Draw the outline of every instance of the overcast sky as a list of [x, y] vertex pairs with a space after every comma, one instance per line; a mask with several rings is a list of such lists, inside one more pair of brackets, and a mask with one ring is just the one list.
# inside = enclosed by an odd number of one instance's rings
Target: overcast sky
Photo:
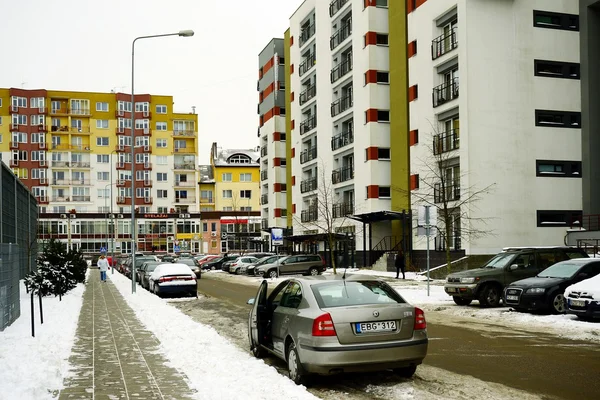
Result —
[[215, 141], [224, 148], [250, 148], [258, 145], [257, 130], [258, 125], [256, 84], [258, 76], [258, 54], [272, 37], [283, 37], [291, 15], [301, 4], [303, 0], [167, 0], [20, 0], [1, 2], [3, 19], [0, 30], [4, 45], [0, 67], [0, 87], [108, 92], [112, 91], [131, 92], [131, 43], [135, 37], [193, 29], [196, 36], [189, 38], [171, 37], [142, 40], [136, 43], [135, 93], [174, 95], [176, 112], [190, 112], [195, 105], [199, 121], [200, 163], [208, 162], [211, 142]]

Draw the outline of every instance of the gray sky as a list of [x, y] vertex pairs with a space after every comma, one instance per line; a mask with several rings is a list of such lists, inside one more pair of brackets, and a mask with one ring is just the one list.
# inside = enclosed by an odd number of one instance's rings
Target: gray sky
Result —
[[98, 0], [3, 0], [2, 7], [3, 22], [0, 26], [0, 35], [3, 39], [2, 60], [0, 67], [0, 87], [44, 88], [54, 90], [100, 91], [107, 92], [111, 90], [129, 92], [131, 84], [131, 43], [135, 37], [193, 29], [196, 36], [189, 38], [172, 37], [141, 40], [135, 44], [135, 93], [174, 95], [176, 112], [190, 112], [195, 105], [199, 121], [200, 163], [208, 162], [211, 142], [216, 141], [224, 148], [249, 148], [258, 145], [256, 133], [258, 125], [257, 104], [258, 54], [272, 37], [283, 37], [291, 15], [301, 4], [303, 0]]

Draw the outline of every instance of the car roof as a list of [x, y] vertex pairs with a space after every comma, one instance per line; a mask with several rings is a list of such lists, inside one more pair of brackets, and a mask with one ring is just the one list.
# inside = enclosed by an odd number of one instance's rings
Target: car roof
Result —
[[348, 282], [375, 281], [383, 282], [385, 281], [375, 276], [370, 275], [354, 274], [338, 274], [334, 275], [322, 275], [302, 277], [292, 277], [287, 280], [295, 280], [300, 282], [306, 285], [311, 286], [321, 284], [327, 282], [343, 282], [344, 280]]
[[178, 273], [193, 273], [189, 266], [190, 265], [179, 263], [162, 263], [155, 268], [155, 273], [158, 269], [160, 273], [161, 272], [168, 270], [169, 272]]
[[505, 247], [501, 250], [506, 251], [513, 251], [528, 250], [549, 249], [558, 249], [579, 250], [583, 250], [579, 248], [576, 247], [566, 246], [516, 246], [512, 246], [508, 247]]

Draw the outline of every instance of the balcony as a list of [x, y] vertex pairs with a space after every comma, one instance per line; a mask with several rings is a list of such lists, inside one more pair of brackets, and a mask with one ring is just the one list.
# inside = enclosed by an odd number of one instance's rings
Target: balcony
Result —
[[436, 183], [434, 186], [434, 203], [438, 204], [441, 203], [445, 203], [451, 201], [460, 200], [460, 185], [457, 181], [453, 185], [449, 185], [443, 188], [441, 183]]
[[349, 130], [341, 133], [332, 137], [331, 142], [331, 148], [332, 150], [336, 150], [354, 142], [353, 130], [349, 128]]
[[318, 211], [317, 207], [313, 206], [311, 206], [306, 210], [302, 210], [301, 215], [301, 222], [305, 223], [306, 222], [310, 222], [317, 221], [318, 219]]
[[349, 53], [346, 59], [338, 64], [331, 70], [330, 75], [330, 79], [331, 83], [335, 83], [338, 80], [344, 76], [353, 69], [352, 54], [353, 53]]
[[331, 112], [331, 116], [334, 117], [338, 115], [347, 110], [353, 106], [353, 97], [351, 93], [337, 100], [332, 103], [330, 108]]
[[90, 116], [91, 114], [90, 109], [84, 108], [76, 108], [74, 109], [70, 109], [70, 110], [69, 114], [73, 116]]
[[70, 127], [69, 130], [72, 133], [85, 134], [89, 134], [90, 132], [90, 128], [89, 126], [87, 127]]
[[126, 187], [131, 186], [131, 180], [129, 179], [118, 179], [116, 183], [116, 186], [119, 187]]
[[442, 35], [432, 40], [431, 50], [432, 54], [432, 61], [440, 57], [454, 49], [458, 46], [457, 39], [457, 35], [456, 28], [453, 28], [450, 32], [442, 34]]
[[261, 181], [264, 181], [268, 179], [268, 172], [267, 170], [263, 170], [260, 175], [261, 177]]
[[120, 161], [116, 163], [116, 169], [119, 170], [131, 170], [131, 162], [122, 162]]
[[315, 53], [310, 53], [299, 66], [299, 76], [303, 75], [312, 68], [313, 68], [316, 63], [316, 57]]
[[143, 163], [138, 163], [142, 165], [142, 169], [147, 170], [151, 170], [152, 168], [152, 163], [147, 162]]
[[49, 202], [49, 197], [45, 196], [36, 196], [36, 200], [37, 200], [39, 204], [48, 204]]
[[182, 204], [195, 204], [196, 200], [195, 197], [189, 197], [185, 198], [177, 198], [175, 199], [175, 203]]
[[332, 183], [335, 184], [343, 182], [350, 180], [354, 178], [354, 175], [353, 166], [347, 166], [332, 171]]
[[268, 204], [268, 194], [262, 194], [260, 199], [260, 203], [261, 205], [265, 205]]
[[303, 28], [302, 28], [300, 36], [300, 47], [302, 47], [315, 33], [315, 25], [314, 23], [312, 24], [307, 26]]
[[260, 150], [261, 157], [264, 157], [268, 155], [268, 152], [266, 144], [265, 146], [262, 146]]
[[131, 202], [131, 197], [118, 196], [116, 199], [117, 204], [123, 205], [130, 204]]
[[309, 178], [305, 180], [301, 181], [300, 190], [301, 188], [301, 193], [305, 193], [307, 192], [316, 190], [318, 185], [316, 176], [313, 178]]
[[190, 181], [185, 181], [177, 180], [176, 179], [175, 186], [180, 187], [194, 187], [198, 184], [196, 182]]
[[174, 165], [174, 169], [177, 170], [195, 170], [195, 165], [192, 163], [175, 163]]
[[144, 197], [144, 203], [147, 204], [152, 204], [153, 200], [153, 198], [151, 197]]
[[173, 132], [173, 136], [180, 137], [194, 137], [196, 136], [196, 132], [193, 130], [174, 130]]
[[214, 198], [212, 197], [200, 197], [200, 203], [203, 204], [214, 204]]
[[333, 218], [338, 218], [353, 214], [354, 212], [354, 205], [351, 201], [350, 203], [343, 202], [341, 203], [334, 204], [332, 208]]
[[131, 146], [122, 144], [120, 144], [115, 146], [115, 151], [119, 153], [124, 152], [131, 152]]
[[174, 153], [181, 154], [194, 154], [196, 153], [196, 149], [189, 147], [191, 148], [185, 147], [181, 147], [183, 148], [176, 148], [174, 149]]
[[54, 161], [53, 159], [51, 166], [55, 168], [66, 168], [70, 167], [70, 162], [66, 161], [58, 160]]
[[15, 142], [11, 141], [10, 144], [10, 149], [18, 149], [19, 147], [20, 142]]
[[68, 126], [52, 125], [51, 128], [51, 132], [63, 132], [67, 133], [69, 132], [69, 128]]
[[144, 180], [143, 182], [143, 186], [146, 187], [152, 187], [153, 183], [152, 180], [147, 179], [149, 180]]
[[73, 162], [72, 160], [71, 164], [71, 168], [90, 168], [90, 162], [88, 161], [77, 161]]
[[38, 132], [48, 132], [48, 128], [47, 125], [43, 124], [39, 124], [37, 127]]
[[330, 3], [329, 8], [329, 13], [330, 17], [332, 17], [350, 0], [335, 0]]
[[54, 202], [69, 202], [70, 200], [70, 198], [66, 196], [52, 196], [51, 201]]
[[455, 78], [450, 81], [444, 83], [438, 86], [433, 88], [432, 99], [433, 103], [433, 107], [437, 107], [459, 97], [459, 83], [458, 78]]
[[307, 86], [305, 90], [300, 93], [299, 98], [299, 104], [302, 105], [306, 103], [308, 101], [316, 96], [316, 84], [312, 84], [314, 85]]
[[345, 40], [351, 35], [352, 31], [352, 20], [350, 17], [342, 27], [331, 36], [330, 41], [330, 50], [333, 50], [341, 44]]
[[47, 149], [47, 143], [45, 142], [39, 142], [38, 144], [38, 148], [41, 149]]
[[317, 156], [317, 147], [316, 145], [314, 146], [309, 148], [305, 150], [300, 153], [300, 163], [303, 164], [316, 158]]
[[447, 152], [458, 149], [459, 147], [459, 129], [453, 129], [448, 132], [446, 132], [433, 136], [433, 149], [434, 155], [438, 155]]
[[310, 116], [300, 123], [300, 133], [301, 135], [306, 133], [310, 131], [315, 128], [316, 128], [317, 124], [317, 119], [316, 115], [311, 115], [313, 116]]
[[71, 197], [71, 201], [76, 202], [90, 202], [91, 200], [91, 196], [87, 196], [83, 195], [81, 196], [73, 196]]
[[52, 115], [63, 115], [65, 116], [69, 114], [70, 110], [66, 107], [61, 107], [59, 108], [51, 108], [50, 113]]

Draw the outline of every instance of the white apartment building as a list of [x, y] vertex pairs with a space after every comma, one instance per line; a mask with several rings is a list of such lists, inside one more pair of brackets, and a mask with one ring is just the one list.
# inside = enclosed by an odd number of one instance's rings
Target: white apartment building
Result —
[[[562, 245], [567, 228], [581, 224], [582, 210], [582, 173], [580, 61], [578, 2], [570, 0], [524, 0], [502, 1], [464, 0], [420, 0], [409, 5], [408, 19], [410, 107], [412, 208], [416, 209], [425, 195], [438, 207], [446, 203], [455, 216], [451, 230], [453, 249], [463, 249], [468, 254], [491, 254], [506, 246]], [[436, 237], [435, 248], [442, 249], [443, 221], [437, 220], [442, 232]], [[414, 249], [425, 249], [425, 239], [414, 236]]]

